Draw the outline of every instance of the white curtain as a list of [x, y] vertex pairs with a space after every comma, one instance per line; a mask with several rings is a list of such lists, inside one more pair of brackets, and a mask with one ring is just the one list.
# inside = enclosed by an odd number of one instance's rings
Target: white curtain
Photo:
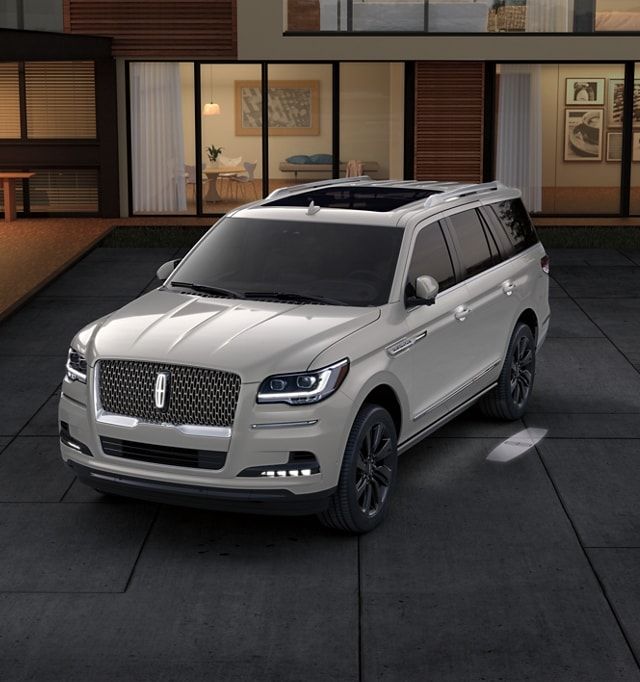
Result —
[[542, 179], [541, 82], [540, 65], [500, 65], [498, 121], [498, 139], [496, 161], [496, 179], [508, 185], [521, 189], [524, 201], [529, 211], [540, 211], [542, 202]]
[[526, 32], [572, 32], [573, 28], [573, 10], [574, 0], [527, 0], [526, 7]]
[[137, 62], [131, 64], [130, 78], [131, 86], [131, 122], [133, 212], [146, 212], [177, 213], [186, 210], [186, 192], [180, 71], [178, 63], [145, 63]]

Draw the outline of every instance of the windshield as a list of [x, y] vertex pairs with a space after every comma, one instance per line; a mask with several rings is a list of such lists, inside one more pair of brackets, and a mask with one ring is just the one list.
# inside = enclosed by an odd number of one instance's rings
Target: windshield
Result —
[[396, 227], [309, 222], [235, 218], [226, 218], [219, 221], [215, 228], [181, 264], [169, 284], [188, 283], [203, 288], [210, 287], [212, 295], [225, 295], [213, 290], [226, 290], [244, 298], [287, 300], [303, 302], [305, 297], [316, 299], [320, 303], [362, 306], [377, 306], [387, 302], [404, 231]]

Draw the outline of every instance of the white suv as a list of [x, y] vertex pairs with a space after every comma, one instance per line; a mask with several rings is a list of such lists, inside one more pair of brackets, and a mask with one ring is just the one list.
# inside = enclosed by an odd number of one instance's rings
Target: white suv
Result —
[[353, 532], [367, 532], [383, 520], [396, 476], [396, 457], [476, 401], [493, 418], [512, 420], [523, 416], [533, 385], [536, 355], [549, 326], [548, 259], [517, 191], [495, 183], [476, 185], [430, 182], [377, 182], [365, 177], [313, 183], [278, 190], [262, 201], [239, 208], [221, 219], [181, 261], [168, 262], [159, 269], [160, 287], [84, 328], [72, 340], [59, 408], [61, 456], [83, 482], [102, 492], [210, 508], [275, 513], [317, 513], [326, 525]]

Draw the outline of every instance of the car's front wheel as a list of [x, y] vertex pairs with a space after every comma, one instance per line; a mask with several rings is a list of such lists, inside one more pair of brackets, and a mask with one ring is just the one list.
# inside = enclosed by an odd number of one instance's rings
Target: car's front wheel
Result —
[[354, 533], [363, 533], [371, 530], [381, 523], [386, 514], [390, 495], [395, 480], [397, 467], [397, 435], [394, 423], [388, 411], [379, 405], [365, 404], [361, 409], [355, 419], [346, 445], [338, 486], [329, 503], [329, 507], [319, 515], [321, 522], [328, 527]]
[[479, 403], [480, 408], [485, 415], [493, 418], [507, 420], [516, 420], [524, 416], [532, 390], [535, 373], [536, 353], [536, 344], [534, 335], [530, 327], [523, 323], [519, 323], [516, 327], [511, 338], [502, 370], [496, 387], [482, 398]]

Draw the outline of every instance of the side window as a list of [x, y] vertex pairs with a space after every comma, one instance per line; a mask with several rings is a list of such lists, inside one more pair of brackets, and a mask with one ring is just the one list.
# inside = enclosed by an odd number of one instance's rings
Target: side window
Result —
[[516, 199], [504, 201], [490, 206], [492, 210], [498, 219], [505, 232], [512, 249], [511, 255], [518, 253], [537, 243], [538, 239], [534, 228], [530, 218], [521, 200]]
[[416, 238], [408, 275], [409, 283], [412, 288], [417, 277], [423, 275], [430, 275], [438, 281], [440, 292], [455, 284], [455, 274], [449, 250], [444, 237], [440, 223], [435, 223], [422, 228]]
[[488, 240], [478, 214], [475, 210], [468, 210], [448, 217], [458, 243], [457, 249], [460, 257], [462, 267], [466, 274], [466, 277], [470, 277], [492, 266], [495, 262], [495, 258], [490, 249]]

